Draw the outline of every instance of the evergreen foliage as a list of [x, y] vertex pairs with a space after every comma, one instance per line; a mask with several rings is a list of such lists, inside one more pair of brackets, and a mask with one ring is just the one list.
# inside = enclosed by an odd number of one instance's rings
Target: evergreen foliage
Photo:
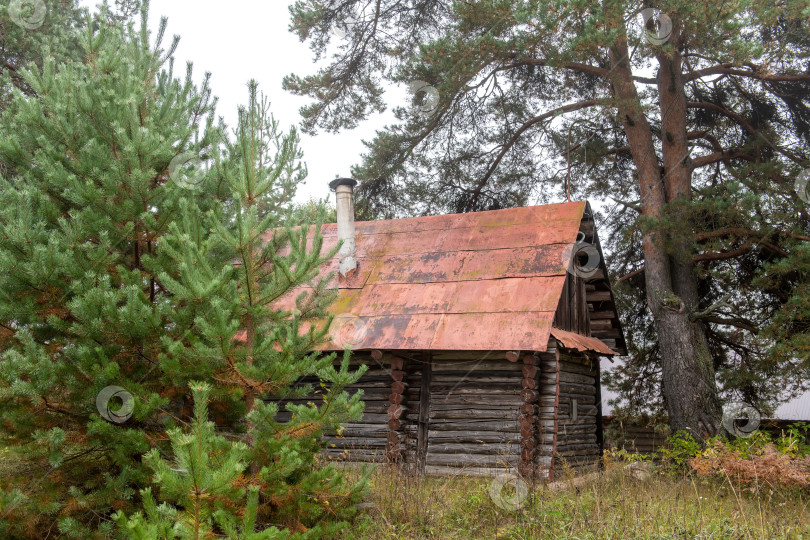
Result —
[[[171, 59], [178, 37], [164, 47], [165, 19], [152, 37], [143, 6], [140, 25], [125, 25], [105, 11], [85, 20], [77, 40], [81, 51], [76, 61], [46, 57], [42, 66], [20, 71], [32, 95], [17, 88], [0, 121], [0, 159], [11, 166], [0, 182], [0, 446], [16, 466], [0, 478], [0, 537], [37, 538], [58, 533], [79, 539], [116, 535], [115, 513], [126, 534], [148, 537], [188, 534], [188, 512], [203, 507], [178, 493], [188, 478], [167, 473], [161, 455], [192, 464], [183, 444], [211, 450], [209, 462], [193, 462], [211, 475], [195, 479], [217, 492], [204, 508], [206, 527], [216, 533], [242, 537], [275, 524], [281, 536], [292, 532], [308, 537], [338, 534], [363, 491], [363, 482], [346, 485], [337, 471], [318, 462], [322, 434], [363, 413], [359, 394], [349, 396], [343, 389], [363, 373], [349, 371], [347, 358], [335, 368], [333, 355], [321, 356], [312, 352], [325, 336], [326, 307], [333, 297], [317, 270], [331, 254], [323, 252], [319, 226], [302, 226], [289, 204], [305, 174], [295, 129], [283, 133], [253, 82], [233, 138], [215, 120], [207, 76], [199, 88], [192, 82], [191, 67], [178, 79]], [[304, 394], [295, 381], [309, 374], [322, 380], [323, 403], [288, 407], [294, 414], [290, 422], [276, 422], [277, 408], [264, 399]], [[194, 422], [188, 387], [192, 380], [199, 395]], [[291, 299], [290, 289], [308, 284], [308, 292]]]

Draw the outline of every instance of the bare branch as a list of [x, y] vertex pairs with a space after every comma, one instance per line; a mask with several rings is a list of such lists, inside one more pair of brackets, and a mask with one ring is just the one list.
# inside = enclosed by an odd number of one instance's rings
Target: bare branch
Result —
[[566, 105], [550, 110], [523, 123], [507, 142], [503, 145], [501, 150], [475, 188], [472, 192], [472, 196], [467, 204], [465, 211], [471, 211], [473, 202], [479, 197], [482, 190], [491, 176], [497, 168], [502, 159], [511, 148], [518, 141], [522, 134], [535, 125], [547, 119], [563, 113], [570, 112], [597, 105], [597, 100], [592, 99]]

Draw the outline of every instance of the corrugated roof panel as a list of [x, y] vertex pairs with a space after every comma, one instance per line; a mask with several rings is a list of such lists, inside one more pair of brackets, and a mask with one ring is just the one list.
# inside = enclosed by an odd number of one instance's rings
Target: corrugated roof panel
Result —
[[458, 279], [468, 280], [481, 279], [495, 279], [503, 277], [513, 277], [518, 278], [542, 276], [565, 276], [567, 264], [563, 258], [564, 244], [551, 244], [527, 248], [484, 250], [468, 253], [458, 274]]
[[379, 284], [366, 286], [361, 292], [354, 291], [345, 293], [330, 309], [336, 313], [346, 313], [363, 316], [406, 314], [483, 313], [492, 312], [492, 305], [498, 305], [501, 312], [554, 311], [558, 300], [556, 288], [558, 277], [537, 277], [524, 279], [517, 278], [483, 281], [428, 283], [415, 287], [410, 284]]
[[564, 347], [581, 351], [593, 351], [607, 355], [617, 355], [605, 343], [598, 339], [567, 331], [556, 328], [551, 328], [551, 335], [561, 342]]
[[324, 346], [321, 350], [342, 350], [346, 347], [354, 349], [405, 349], [424, 350], [429, 349], [430, 343], [443, 314], [417, 314], [415, 315], [398, 315], [363, 317], [344, 315], [335, 317], [329, 331], [332, 341]]
[[[545, 350], [551, 330], [551, 325], [566, 276], [565, 249], [575, 242], [586, 203], [574, 202], [494, 211], [355, 223], [358, 269], [347, 278], [337, 277], [330, 284], [339, 288], [339, 297], [329, 310], [336, 315], [330, 331], [333, 342], [324, 346], [324, 350], [342, 349], [347, 346], [357, 349], [476, 350]], [[599, 350], [606, 347], [597, 339], [565, 333], [560, 341]], [[337, 244], [335, 224], [327, 224], [322, 227], [325, 251]], [[336, 256], [321, 271], [321, 276], [338, 268]], [[304, 287], [282, 299], [288, 307]]]
[[546, 350], [554, 312], [521, 312], [519, 313], [483, 313], [449, 314], [443, 315], [428, 349], [434, 350]]

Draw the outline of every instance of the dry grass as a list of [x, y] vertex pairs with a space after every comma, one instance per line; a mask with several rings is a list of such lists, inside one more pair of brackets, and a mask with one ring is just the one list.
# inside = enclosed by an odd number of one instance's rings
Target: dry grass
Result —
[[383, 467], [373, 473], [371, 502], [375, 504], [360, 516], [352, 535], [354, 539], [491, 538], [519, 539], [566, 538], [576, 539], [679, 538], [722, 539], [775, 538], [810, 538], [810, 492], [794, 490], [776, 490], [763, 485], [741, 487], [729, 480], [723, 481], [696, 476], [673, 477], [655, 473], [643, 480], [636, 479], [624, 468], [627, 463], [612, 463], [606, 469], [565, 488], [552, 490], [544, 486], [536, 487], [519, 511], [504, 511], [492, 503], [488, 490], [491, 479], [470, 477], [418, 478], [404, 476]]

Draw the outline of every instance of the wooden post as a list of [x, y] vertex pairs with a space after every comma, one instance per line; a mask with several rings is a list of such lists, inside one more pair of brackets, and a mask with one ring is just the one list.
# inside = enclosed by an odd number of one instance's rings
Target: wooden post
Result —
[[558, 340], [555, 345], [555, 368], [554, 372], [555, 380], [554, 410], [553, 433], [551, 455], [548, 478], [549, 483], [554, 481], [554, 475], [555, 459], [557, 451], [558, 423], [560, 388], [560, 348], [561, 344]]
[[388, 426], [389, 430], [386, 448], [386, 454], [389, 461], [393, 463], [398, 463], [402, 460], [403, 452], [403, 443], [405, 439], [404, 426], [407, 415], [406, 396], [407, 386], [404, 370], [404, 359], [397, 357], [392, 357], [391, 364], [391, 393], [389, 397], [388, 418]]
[[533, 482], [535, 473], [534, 462], [538, 444], [537, 432], [538, 420], [538, 406], [540, 395], [537, 390], [539, 373], [540, 357], [526, 354], [523, 358], [524, 365], [522, 370], [523, 374], [521, 397], [523, 403], [520, 409], [521, 413], [518, 420], [521, 427], [521, 433], [519, 473]]
[[425, 473], [430, 417], [429, 411], [430, 407], [430, 389], [432, 377], [432, 363], [431, 356], [429, 351], [423, 351], [421, 357], [422, 367], [422, 375], [420, 391], [420, 397], [417, 438], [416, 465], [417, 473], [421, 475]]
[[596, 429], [597, 443], [599, 447], [599, 463], [601, 467], [603, 465], [604, 445], [604, 435], [602, 417], [601, 375], [601, 366], [600, 357], [596, 357], [593, 361], [596, 361], [596, 392], [595, 399], [597, 411], [596, 412]]

